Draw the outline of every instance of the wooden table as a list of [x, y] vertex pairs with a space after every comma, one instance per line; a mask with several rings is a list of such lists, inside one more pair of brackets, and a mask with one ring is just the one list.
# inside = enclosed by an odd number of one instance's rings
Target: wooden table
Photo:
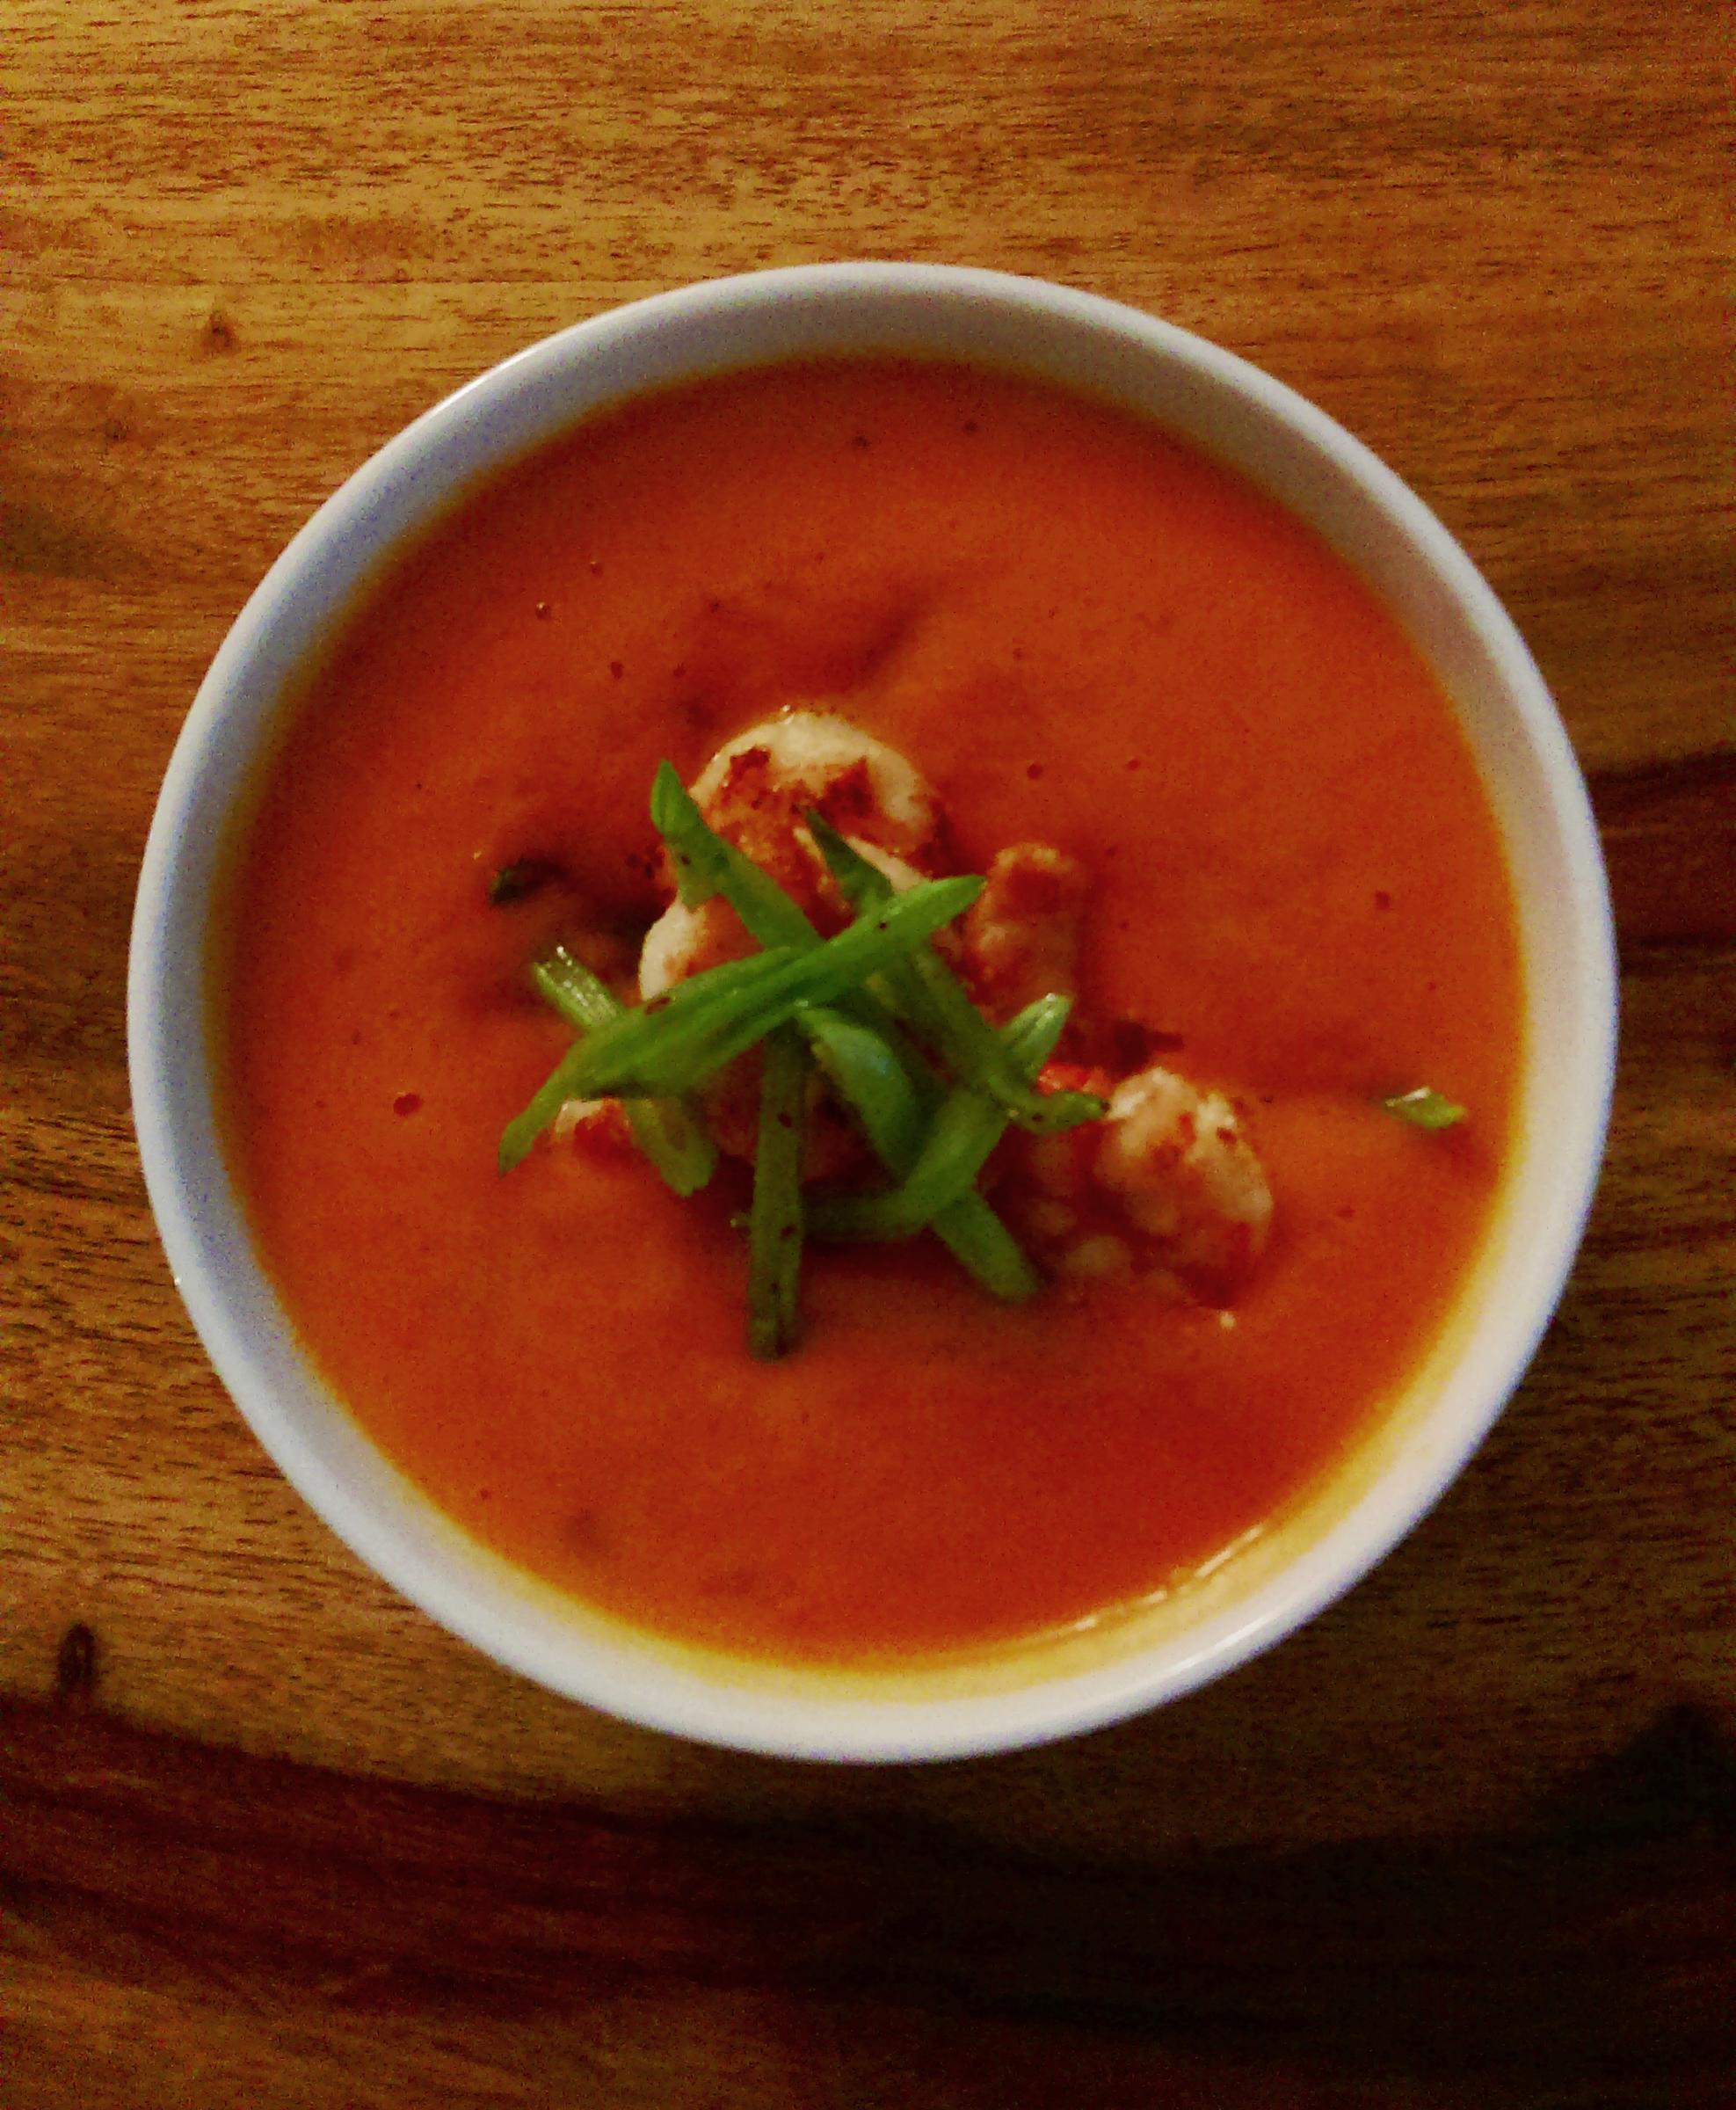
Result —
[[[1584, 0], [1327, 6], [1316, 0], [752, 0], [226, 4], [11, 0], [3, 18], [14, 104], [5, 148], [0, 949], [0, 2101], [22, 2106], [825, 2105], [1712, 2104], [1736, 2083], [1735, 1536], [1731, 1524], [1736, 1114], [1736, 732], [1730, 651], [1728, 353], [1721, 303], [1729, 128], [1714, 4]], [[1277, 373], [1366, 438], [1444, 516], [1515, 614], [1558, 698], [1603, 819], [1623, 948], [1624, 1048], [1607, 1178], [1563, 1312], [1507, 1417], [1441, 1510], [1358, 1591], [1273, 1656], [1159, 1715], [1035, 1754], [912, 1771], [820, 1770], [727, 1756], [621, 1727], [512, 1679], [399, 1603], [301, 1506], [229, 1407], [174, 1295], [146, 1207], [128, 1123], [121, 1002], [131, 890], [157, 782], [200, 673], [254, 582], [312, 506], [413, 413], [505, 353], [602, 307], [696, 276], [852, 254], [971, 261], [1092, 287], [1199, 331]]]

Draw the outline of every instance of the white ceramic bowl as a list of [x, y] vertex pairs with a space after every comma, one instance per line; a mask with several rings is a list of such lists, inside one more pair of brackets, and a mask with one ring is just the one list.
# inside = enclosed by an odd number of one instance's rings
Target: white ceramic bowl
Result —
[[[201, 686], [168, 769], [142, 866], [129, 965], [130, 1063], [137, 1131], [149, 1194], [180, 1291], [215, 1366], [259, 1438], [301, 1493], [359, 1554], [433, 1617], [500, 1661], [562, 1692], [631, 1719], [724, 1745], [834, 1759], [912, 1759], [1010, 1748], [1103, 1724], [1185, 1692], [1267, 1648], [1346, 1590], [1416, 1523], [1459, 1471], [1520, 1379], [1556, 1303], [1581, 1233], [1601, 1153], [1614, 1061], [1615, 977], [1607, 890], [1583, 783], [1545, 688], [1514, 627], [1465, 555], [1408, 488], [1325, 414], [1244, 361], [1147, 316], [1084, 294], [999, 274], [933, 266], [838, 264], [694, 286], [599, 316], [512, 357], [425, 414], [366, 464], [296, 535], [243, 611]], [[225, 832], [294, 673], [320, 644], [378, 555], [442, 511], [454, 493], [600, 406], [659, 384], [790, 356], [871, 351], [976, 357], [1089, 389], [1163, 421], [1234, 466], [1317, 528], [1395, 610], [1453, 700], [1483, 772], [1504, 837], [1521, 906], [1528, 1010], [1515, 1157], [1485, 1248], [1451, 1323], [1380, 1428], [1327, 1484], [1251, 1548], [1149, 1613], [965, 1664], [861, 1676], [745, 1666], [636, 1633], [519, 1573], [457, 1530], [377, 1451], [309, 1365], [261, 1270], [218, 1136], [207, 1018], [208, 942]]]

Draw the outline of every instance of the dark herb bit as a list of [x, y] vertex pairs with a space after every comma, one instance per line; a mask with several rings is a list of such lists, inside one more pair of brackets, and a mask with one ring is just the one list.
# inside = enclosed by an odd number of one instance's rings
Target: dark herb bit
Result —
[[490, 906], [508, 906], [535, 893], [550, 881], [560, 877], [560, 868], [549, 860], [527, 857], [498, 868], [488, 884], [488, 899]]
[[1382, 1098], [1378, 1102], [1384, 1110], [1420, 1129], [1430, 1131], [1444, 1131], [1466, 1118], [1467, 1110], [1430, 1088], [1421, 1086], [1404, 1094]]

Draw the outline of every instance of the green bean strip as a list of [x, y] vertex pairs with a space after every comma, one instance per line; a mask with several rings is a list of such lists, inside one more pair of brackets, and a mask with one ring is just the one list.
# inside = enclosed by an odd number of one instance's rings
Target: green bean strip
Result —
[[1467, 1110], [1429, 1087], [1420, 1087], [1403, 1094], [1384, 1097], [1378, 1102], [1383, 1110], [1420, 1129], [1430, 1131], [1441, 1131], [1465, 1119]]
[[794, 1347], [799, 1325], [799, 1284], [803, 1226], [802, 1175], [806, 1088], [811, 1063], [801, 1035], [788, 1023], [775, 1030], [766, 1041], [752, 1208], [749, 1221], [749, 1346], [757, 1359], [775, 1360]]
[[765, 947], [809, 948], [820, 942], [811, 921], [775, 880], [734, 845], [713, 831], [672, 765], [665, 760], [656, 775], [651, 797], [651, 819], [667, 847], [680, 900], [694, 907], [722, 893], [751, 935]]
[[[977, 1178], [1010, 1123], [1006, 1109], [974, 1088], [963, 1088], [950, 1094], [933, 1117], [911, 1169], [900, 1187], [883, 1194], [843, 1198], [817, 1205], [811, 1215], [814, 1234], [833, 1240], [897, 1240], [914, 1236], [974, 1189]], [[1037, 1000], [1001, 1030], [1000, 1040], [1022, 1077], [1033, 1079], [1052, 1051], [1071, 1009], [1071, 1000], [1058, 995]]]
[[[567, 1099], [601, 1095], [597, 1088], [587, 1088], [582, 1074], [587, 1053], [598, 1038], [618, 1033], [645, 1017], [645, 1006], [624, 1009], [620, 1017], [593, 1030], [589, 1039], [576, 1040], [526, 1108], [504, 1131], [498, 1149], [498, 1168], [503, 1174], [515, 1168]], [[703, 1025], [751, 1015], [753, 1000], [790, 955], [759, 953], [746, 960], [724, 964], [682, 984], [679, 993], [696, 992], [676, 1022], [686, 1016], [691, 1034], [694, 1028], [689, 1014], [697, 1008]], [[672, 994], [665, 1009], [675, 1009]]]
[[886, 1241], [908, 1239], [927, 1227], [940, 1213], [975, 1190], [977, 1177], [1010, 1123], [1006, 1110], [978, 1090], [967, 1088], [950, 1094], [933, 1119], [920, 1150], [902, 1184], [888, 1192], [835, 1200], [816, 1205], [812, 1219], [815, 1235], [833, 1241]]
[[1000, 1043], [1024, 1082], [1032, 1085], [1055, 1050], [1071, 1015], [1074, 999], [1055, 992], [1035, 1000], [998, 1030]]
[[777, 948], [696, 974], [649, 1004], [635, 1008], [574, 1045], [523, 1113], [509, 1124], [500, 1144], [503, 1171], [516, 1164], [564, 1099], [612, 1094], [667, 1097], [687, 1091], [768, 1034], [805, 1003], [825, 1003], [849, 992], [883, 964], [922, 942], [963, 911], [981, 891], [980, 878], [962, 877], [923, 884], [810, 950]]
[[[1058, 1132], [1103, 1117], [1108, 1108], [1100, 1098], [1076, 1092], [1041, 1094], [1018, 1074], [992, 1026], [972, 1001], [955, 974], [932, 947], [921, 947], [883, 971], [883, 982], [895, 1009], [932, 1045], [960, 1082], [977, 1087], [1005, 1107], [1014, 1122], [1035, 1133]], [[861, 915], [895, 898], [890, 881], [811, 808], [803, 816], [838, 884]]]
[[[625, 1098], [621, 1104], [636, 1145], [676, 1195], [685, 1198], [705, 1188], [715, 1173], [718, 1154], [697, 1110], [687, 1100], [678, 1098]], [[578, 1032], [589, 1032], [623, 1015], [627, 1008], [591, 969], [563, 946], [556, 946], [548, 957], [532, 966], [532, 980], [553, 1008]]]
[[596, 973], [563, 945], [556, 944], [546, 957], [533, 964], [530, 977], [539, 992], [577, 1032], [591, 1031], [621, 1015], [627, 1008]]
[[[667, 848], [682, 901], [695, 906], [720, 893], [734, 909], [748, 933], [766, 947], [786, 946], [796, 950], [813, 949], [823, 942], [809, 917], [774, 879], [712, 828], [671, 763], [659, 766], [652, 793], [651, 817]], [[839, 996], [838, 1007], [881, 1033], [896, 1050], [904, 1066], [919, 1089], [931, 1075], [886, 1006], [866, 986]]]
[[[834, 1011], [817, 1006], [798, 1013], [797, 1019], [839, 1097], [856, 1112], [876, 1154], [895, 1177], [908, 1175], [921, 1147], [925, 1113], [917, 1091], [890, 1050], [875, 1035]], [[984, 1289], [1004, 1302], [1023, 1301], [1037, 1294], [1042, 1282], [1020, 1247], [983, 1197], [970, 1191], [935, 1215], [929, 1226]]]
[[[893, 899], [896, 891], [885, 873], [866, 858], [817, 811], [811, 807], [803, 811], [806, 824], [846, 903], [859, 916]], [[924, 986], [908, 958], [891, 964], [875, 979], [892, 1011], [913, 1028], [920, 1037], [939, 1052], [943, 1036], [941, 1022], [932, 1008]]]
[[894, 1172], [907, 1171], [921, 1146], [926, 1114], [917, 1090], [894, 1051], [878, 1033], [831, 1007], [810, 1006], [796, 1013], [796, 1022], [836, 1092], [855, 1113], [875, 1154]]

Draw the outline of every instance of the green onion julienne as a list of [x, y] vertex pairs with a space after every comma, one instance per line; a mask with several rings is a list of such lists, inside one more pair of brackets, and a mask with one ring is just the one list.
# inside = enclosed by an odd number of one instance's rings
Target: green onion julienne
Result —
[[[955, 1088], [936, 1110], [902, 1185], [885, 1193], [832, 1200], [817, 1204], [810, 1216], [815, 1235], [835, 1240], [893, 1240], [911, 1237], [928, 1227], [974, 1190], [980, 1172], [1012, 1121], [1007, 1109], [973, 1086]], [[999, 1042], [1020, 1073], [1033, 1080], [1053, 1051], [1071, 1011], [1071, 999], [1053, 994], [1037, 1000], [1000, 1030]]]
[[[901, 1179], [912, 1174], [923, 1151], [926, 1115], [918, 1090], [879, 1037], [835, 1010], [818, 1006], [802, 1014], [800, 1022], [838, 1098], [856, 1115], [873, 1149], [889, 1171]], [[972, 1189], [934, 1210], [928, 1226], [984, 1289], [1001, 1301], [1021, 1302], [1036, 1294], [1042, 1283], [1020, 1246], [984, 1197]], [[817, 1226], [829, 1204], [810, 1211], [810, 1222]]]
[[[522, 1160], [536, 1139], [568, 1099], [597, 1095], [580, 1085], [579, 1075], [589, 1039], [575, 1042], [524, 1110], [503, 1131], [498, 1162], [502, 1174], [512, 1169]], [[763, 954], [708, 971], [704, 1007], [714, 1018], [721, 1015], [733, 995], [737, 1000], [731, 1016], [736, 1015], [788, 955]], [[590, 1030], [592, 1039], [642, 1016], [643, 1007], [623, 1008], [617, 1017]]]
[[665, 760], [656, 775], [651, 797], [651, 818], [668, 850], [680, 900], [688, 906], [698, 906], [720, 893], [730, 902], [750, 935], [765, 947], [812, 948], [821, 941], [810, 920], [775, 880], [735, 846], [712, 830], [672, 765]]
[[[533, 971], [539, 989], [581, 1036], [500, 1140], [501, 1170], [513, 1168], [566, 1099], [621, 1096], [640, 1147], [678, 1193], [694, 1193], [711, 1177], [716, 1152], [685, 1095], [748, 1049], [763, 1042], [765, 1059], [750, 1236], [749, 1335], [757, 1357], [781, 1356], [795, 1342], [803, 1231], [842, 1237], [902, 1237], [931, 1228], [986, 1291], [1008, 1301], [1033, 1296], [1041, 1284], [1024, 1252], [975, 1187], [978, 1174], [1010, 1121], [1050, 1133], [1101, 1116], [1103, 1102], [1081, 1093], [1040, 1094], [1034, 1080], [1066, 1022], [1071, 1000], [1046, 996], [999, 1031], [980, 1013], [927, 941], [978, 897], [980, 877], [919, 882], [901, 893], [816, 815], [809, 822], [856, 920], [827, 940], [772, 877], [712, 829], [671, 764], [664, 763], [652, 789], [652, 819], [665, 840], [683, 903], [696, 906], [721, 893], [764, 950], [692, 976], [651, 1001], [627, 1008], [573, 956], [560, 950]], [[807, 1079], [816, 1060], [897, 1184], [882, 1194], [806, 1207], [801, 1174]], [[904, 1024], [951, 1075], [950, 1088], [904, 1035]]]
[[[621, 1102], [635, 1143], [672, 1190], [684, 1199], [704, 1188], [715, 1174], [718, 1153], [696, 1110], [684, 1098], [628, 1098]], [[588, 1033], [623, 1015], [627, 1008], [596, 973], [563, 946], [556, 946], [549, 956], [532, 967], [532, 980], [553, 1008], [579, 1033]]]
[[[999, 1035], [936, 951], [924, 947], [890, 965], [883, 979], [894, 1008], [921, 1040], [928, 1044], [961, 1083], [975, 1086], [1001, 1104], [1018, 1125], [1038, 1133], [1052, 1133], [1102, 1118], [1108, 1108], [1102, 1099], [1078, 1092], [1042, 1093], [1018, 1072]], [[803, 817], [839, 888], [861, 914], [897, 898], [885, 875], [865, 859], [814, 810]]]
[[811, 1066], [807, 1048], [794, 1027], [787, 1023], [768, 1035], [765, 1046], [752, 1207], [749, 1220], [749, 1345], [755, 1357], [775, 1360], [794, 1347], [799, 1325], [798, 1291], [804, 1226], [802, 1175], [806, 1088]]
[[503, 1171], [516, 1166], [566, 1098], [603, 1095], [667, 1096], [687, 1092], [759, 1041], [805, 1004], [828, 1001], [843, 994], [962, 913], [981, 891], [981, 878], [969, 877], [924, 883], [808, 951], [780, 948], [704, 971], [601, 1027], [574, 1045], [527, 1107], [502, 1136], [500, 1160]]
[[1420, 1087], [1408, 1092], [1382, 1098], [1378, 1102], [1384, 1110], [1426, 1131], [1440, 1131], [1455, 1125], [1466, 1117], [1467, 1110], [1429, 1087]]

